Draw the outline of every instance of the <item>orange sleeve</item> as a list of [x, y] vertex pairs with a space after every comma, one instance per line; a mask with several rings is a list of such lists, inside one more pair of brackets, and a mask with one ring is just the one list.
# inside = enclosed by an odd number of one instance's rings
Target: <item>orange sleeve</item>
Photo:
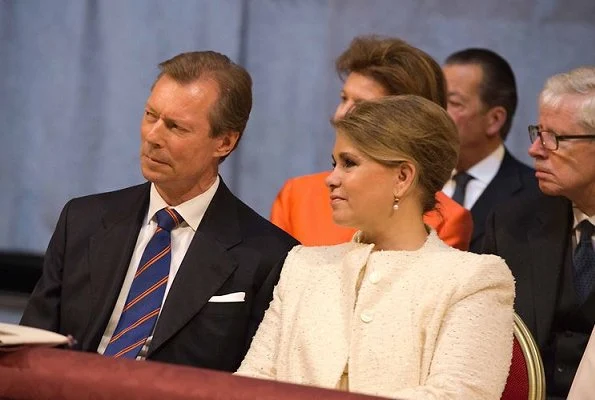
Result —
[[427, 224], [433, 227], [442, 241], [451, 246], [458, 249], [467, 251], [469, 248], [473, 227], [473, 223], [471, 213], [442, 192], [436, 193], [437, 209], [425, 215], [424, 220]]
[[270, 216], [270, 221], [287, 232], [303, 244], [309, 246], [330, 245], [347, 242], [352, 239], [355, 229], [340, 226], [334, 223], [332, 217], [332, 210], [329, 200], [329, 192], [325, 184], [325, 180], [329, 173], [328, 171], [296, 177], [287, 180], [279, 192], [273, 203]]
[[284, 184], [278, 193], [274, 201], [271, 209], [270, 218], [271, 222], [291, 235], [293, 235], [293, 228], [291, 224], [290, 213], [291, 215], [291, 205], [292, 179], [288, 179]]
[[458, 249], [467, 251], [469, 248], [473, 227], [473, 223], [471, 213], [467, 210], [461, 207], [460, 209], [456, 209], [451, 212], [445, 217], [445, 221], [442, 227], [441, 233], [438, 234], [444, 242], [453, 247]]

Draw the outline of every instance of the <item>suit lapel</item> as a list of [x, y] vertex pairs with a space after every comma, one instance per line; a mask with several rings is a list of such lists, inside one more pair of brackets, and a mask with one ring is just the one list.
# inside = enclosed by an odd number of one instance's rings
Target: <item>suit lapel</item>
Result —
[[506, 149], [503, 160], [497, 173], [470, 210], [473, 218], [474, 226], [471, 243], [481, 239], [485, 233], [485, 222], [488, 215], [492, 208], [497, 204], [505, 200], [522, 188], [523, 184], [515, 161]]
[[102, 220], [102, 226], [97, 233], [90, 238], [89, 245], [89, 272], [91, 279], [91, 292], [92, 300], [89, 324], [86, 331], [85, 338], [86, 343], [82, 343], [83, 348], [89, 348], [97, 345], [113, 309], [118, 296], [132, 256], [140, 228], [145, 216], [149, 200], [149, 184], [138, 187], [128, 199], [122, 199]]
[[242, 238], [239, 225], [238, 208], [238, 201], [221, 180], [219, 187], [208, 208], [197, 230], [173, 282], [165, 302], [155, 330], [149, 352], [149, 355], [173, 336], [205, 306], [210, 299], [236, 269], [238, 265], [227, 253], [228, 249], [238, 244]]
[[528, 231], [529, 254], [532, 256], [530, 264], [532, 269], [531, 289], [535, 312], [535, 323], [538, 343], [543, 345], [547, 339], [548, 334], [552, 322], [559, 290], [561, 273], [566, 261], [566, 252], [568, 245], [572, 210], [569, 202], [561, 198], [546, 198], [536, 213], [536, 223]]

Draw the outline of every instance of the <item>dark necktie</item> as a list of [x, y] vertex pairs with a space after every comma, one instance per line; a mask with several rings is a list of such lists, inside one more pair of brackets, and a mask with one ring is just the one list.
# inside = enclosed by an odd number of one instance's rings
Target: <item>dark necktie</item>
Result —
[[136, 358], [139, 352], [152, 332], [160, 312], [169, 275], [171, 258], [171, 230], [178, 226], [184, 219], [174, 210], [169, 208], [163, 208], [155, 214], [158, 226], [154, 234], [145, 248], [135, 275], [123, 310], [116, 328], [103, 355], [126, 358]]
[[585, 301], [591, 292], [595, 279], [595, 253], [592, 242], [592, 236], [594, 232], [594, 226], [588, 220], [584, 220], [576, 227], [580, 232], [580, 239], [574, 252], [573, 260], [574, 268], [574, 281], [578, 296], [581, 304]]
[[455, 189], [453, 194], [452, 199], [464, 207], [464, 204], [466, 188], [470, 180], [474, 179], [474, 177], [463, 171], [457, 173], [452, 177], [455, 182]]

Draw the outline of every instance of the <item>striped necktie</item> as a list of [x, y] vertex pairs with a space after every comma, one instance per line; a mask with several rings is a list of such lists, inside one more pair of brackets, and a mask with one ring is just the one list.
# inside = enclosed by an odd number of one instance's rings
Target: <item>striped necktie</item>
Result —
[[184, 219], [174, 210], [169, 208], [164, 208], [155, 213], [158, 227], [143, 252], [139, 266], [136, 272], [121, 315], [118, 324], [103, 355], [126, 358], [136, 358], [139, 352], [152, 332], [160, 312], [169, 275], [171, 258], [171, 230], [178, 226]]

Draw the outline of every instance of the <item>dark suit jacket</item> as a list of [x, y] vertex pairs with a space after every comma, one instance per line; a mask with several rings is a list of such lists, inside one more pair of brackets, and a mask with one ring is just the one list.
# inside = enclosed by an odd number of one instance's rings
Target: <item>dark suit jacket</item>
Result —
[[498, 255], [505, 259], [515, 278], [516, 291], [515, 310], [527, 325], [534, 336], [541, 349], [549, 338], [557, 302], [561, 275], [572, 254], [571, 236], [573, 219], [571, 202], [564, 198], [535, 194], [520, 197], [496, 207], [487, 219], [483, 252]]
[[[569, 301], [574, 295], [574, 287], [569, 285], [568, 271], [572, 271], [572, 244], [573, 220], [572, 205], [570, 201], [562, 197], [552, 197], [541, 194], [533, 194], [514, 199], [495, 208], [487, 220], [483, 252], [498, 255], [504, 258], [515, 278], [516, 290], [515, 309], [533, 334], [540, 349], [546, 368], [546, 386], [549, 399], [564, 398], [587, 343], [588, 335], [574, 332], [577, 327], [584, 324], [595, 315], [595, 295], [591, 295], [589, 299], [580, 307]], [[556, 316], [560, 313], [559, 308], [563, 309], [564, 316], [557, 322]]]
[[534, 174], [534, 170], [517, 160], [506, 149], [503, 160], [497, 173], [493, 179], [488, 185], [470, 210], [472, 217], [474, 227], [470, 244], [469, 251], [477, 253], [481, 252], [482, 244], [485, 232], [485, 222], [488, 215], [493, 207], [511, 198], [528, 192], [537, 193], [539, 192], [538, 184]]
[[[222, 181], [199, 226], [177, 273], [158, 320], [148, 354], [149, 359], [223, 370], [235, 371], [240, 364], [269, 303], [287, 252], [298, 242], [293, 238], [261, 217], [233, 195]], [[120, 291], [148, 205], [150, 183], [112, 192], [89, 196], [72, 200], [64, 207], [45, 256], [43, 274], [32, 295], [21, 320], [23, 324], [72, 335], [77, 340], [76, 349], [93, 352], [97, 349]], [[209, 303], [210, 296], [245, 291], [246, 297], [244, 303]]]

